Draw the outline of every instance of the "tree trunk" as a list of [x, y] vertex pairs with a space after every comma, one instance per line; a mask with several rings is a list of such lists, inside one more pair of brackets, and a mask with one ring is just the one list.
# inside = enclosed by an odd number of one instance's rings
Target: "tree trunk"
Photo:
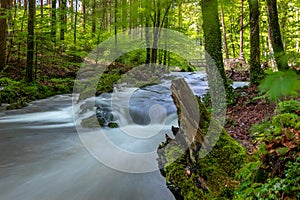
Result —
[[118, 45], [117, 30], [117, 16], [118, 12], [117, 11], [118, 5], [118, 1], [116, 0], [115, 1], [114, 7], [115, 5], [114, 10], [114, 16], [115, 14], [114, 19], [114, 33], [115, 45], [116, 49]]
[[226, 30], [224, 16], [223, 6], [221, 3], [221, 19], [222, 25], [223, 35], [223, 39], [225, 54], [226, 59], [229, 59], [229, 54], [227, 40]]
[[26, 80], [29, 82], [33, 82], [33, 70], [34, 52], [34, 36], [35, 18], [35, 0], [29, 0], [29, 8], [28, 23], [28, 27], [27, 46], [27, 56], [26, 75]]
[[277, 1], [275, 0], [266, 0], [267, 4], [268, 20], [269, 25], [270, 41], [274, 52], [274, 56], [277, 64], [278, 70], [286, 70], [289, 68], [285, 54], [281, 36], [279, 23], [278, 20]]
[[74, 45], [76, 45], [77, 35], [77, 26], [78, 12], [78, 0], [76, 0], [75, 3], [75, 13], [74, 28], [74, 39], [73, 42], [74, 40]]
[[[8, 63], [10, 59], [10, 55], [12, 52], [12, 50], [14, 46], [14, 39], [16, 26], [15, 23], [17, 16], [18, 9], [18, 5], [16, 0], [14, 0], [13, 6], [14, 8], [14, 12], [11, 22], [11, 32], [9, 33], [8, 34], [10, 38], [9, 41], [8, 51], [7, 52], [6, 63]], [[12, 9], [11, 7], [10, 9]]]
[[6, 46], [7, 34], [7, 12], [9, 1], [10, 0], [3, 0], [2, 2], [1, 0], [0, 21], [0, 57], [0, 70], [1, 72], [4, 68], [6, 63], [6, 52], [7, 44]]
[[73, 0], [71, 0], [69, 1], [70, 13], [70, 28], [72, 31], [73, 27], [73, 23], [74, 9], [74, 4]]
[[86, 0], [82, 0], [82, 11], [83, 19], [82, 23], [83, 27], [83, 31], [86, 32]]
[[250, 79], [251, 83], [257, 83], [260, 81], [262, 74], [260, 63], [260, 49], [259, 28], [259, 5], [258, 0], [249, 0], [250, 18]]
[[60, 39], [62, 42], [65, 38], [65, 34], [67, 23], [67, 19], [66, 19], [67, 17], [66, 12], [67, 4], [66, 6], [67, 0], [61, 0], [60, 11], [61, 12], [60, 15]]
[[[225, 73], [222, 55], [222, 43], [220, 25], [218, 11], [218, 0], [202, 0], [202, 11], [203, 27], [205, 42], [205, 50], [209, 55], [211, 59], [208, 59], [208, 61], [212, 59], [216, 66], [223, 80], [226, 93], [228, 98], [228, 102], [234, 103], [234, 92], [229, 82]], [[211, 85], [216, 82], [212, 80], [213, 81], [209, 81], [211, 87], [220, 87], [216, 85]], [[216, 78], [209, 75], [207, 79], [211, 79]], [[212, 66], [207, 65], [208, 68]], [[206, 70], [209, 71], [209, 69]]]
[[107, 0], [103, 0], [105, 1], [102, 1], [102, 18], [101, 29], [103, 30], [107, 29]]
[[[21, 21], [21, 27], [20, 31], [23, 32], [24, 22], [24, 20], [27, 14], [27, 0], [24, 0], [24, 10], [23, 17]], [[18, 54], [17, 59], [18, 63], [22, 62], [20, 61], [21, 57], [21, 40], [18, 44], [18, 52], [17, 50]]]
[[300, 52], [299, 49], [299, 10], [300, 9], [296, 8], [296, 19], [297, 25], [296, 29], [297, 27], [296, 36], [298, 39], [296, 42], [296, 48], [295, 46], [296, 50], [296, 53], [299, 53]]
[[180, 28], [181, 27], [182, 17], [182, 4], [180, 1], [178, 4], [178, 27]]
[[241, 0], [240, 15], [240, 55], [239, 60], [244, 61], [243, 45], [243, 32], [244, 34], [243, 27], [243, 17], [244, 13], [243, 15], [244, 0]]
[[[44, 5], [44, 0], [40, 0], [40, 17], [42, 21], [43, 19], [43, 11], [44, 7], [43, 9]], [[43, 20], [42, 23], [40, 24], [43, 24]]]
[[56, 30], [57, 32], [56, 23], [56, 5], [57, 1], [56, 0], [52, 0], [51, 19], [52, 17], [51, 22], [51, 35], [52, 41], [55, 45], [56, 41]]
[[230, 33], [231, 46], [233, 58], [236, 58], [234, 41], [233, 34], [234, 34], [232, 22], [230, 25], [230, 29], [231, 35]]
[[111, 17], [112, 9], [111, 0], [107, 0], [108, 7], [107, 16], [107, 26], [109, 34], [111, 31], [111, 19], [112, 21]]
[[122, 2], [122, 27], [123, 31], [125, 31], [127, 27], [127, 21], [128, 15], [127, 11], [128, 9], [127, 0], [122, 0], [121, 4]]
[[147, 45], [146, 52], [146, 59], [145, 63], [148, 64], [150, 64], [151, 60], [151, 55], [150, 40], [150, 35], [149, 31], [147, 27], [149, 27], [149, 25], [146, 17], [146, 28], [145, 33], [146, 47]]
[[[216, 120], [212, 118], [203, 104], [193, 93], [184, 79], [173, 80], [171, 87], [173, 101], [177, 109], [179, 128], [172, 127], [172, 131], [175, 136], [174, 139], [167, 137], [167, 141], [160, 146], [157, 152], [159, 156], [158, 162], [160, 168], [166, 176], [166, 180], [169, 184], [170, 188], [173, 193], [172, 188], [178, 189], [180, 197], [190, 197], [187, 199], [206, 199], [203, 195], [210, 193], [216, 196], [223, 194], [227, 189], [224, 185], [233, 180], [236, 172], [243, 166], [248, 157], [244, 148], [236, 142]], [[214, 131], [213, 135], [218, 135], [218, 137], [207, 139], [209, 128]], [[207, 148], [210, 144], [206, 142], [211, 139], [215, 141], [215, 145], [211, 147]], [[202, 149], [210, 149], [204, 157], [200, 154]], [[191, 174], [186, 174], [188, 169]], [[208, 128], [208, 124], [212, 127]]]
[[94, 35], [96, 31], [96, 0], [93, 0], [92, 11], [92, 35]]

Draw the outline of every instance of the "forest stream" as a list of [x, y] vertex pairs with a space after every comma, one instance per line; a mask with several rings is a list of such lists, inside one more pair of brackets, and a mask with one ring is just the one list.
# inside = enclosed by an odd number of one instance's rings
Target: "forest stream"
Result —
[[[47, 99], [32, 102], [28, 107], [18, 110], [7, 111], [0, 113], [0, 199], [7, 200], [80, 200], [84, 199], [89, 200], [142, 200], [170, 200], [175, 198], [167, 188], [164, 177], [160, 174], [155, 157], [145, 163], [138, 163], [135, 168], [146, 168], [144, 173], [132, 173], [136, 169], [130, 170], [131, 164], [126, 156], [116, 157], [111, 149], [104, 144], [99, 143], [97, 147], [99, 151], [104, 152], [112, 160], [112, 164], [99, 162], [82, 143], [82, 137], [78, 136], [74, 123], [72, 101], [75, 95], [57, 95]], [[118, 122], [119, 128], [112, 128], [104, 127], [101, 133], [107, 136], [114, 145], [129, 152], [140, 153], [155, 152], [159, 144], [165, 140], [165, 134], [171, 134], [170, 127], [177, 124], [176, 109], [170, 96], [170, 81], [165, 81], [161, 84], [149, 86], [142, 89], [132, 89], [128, 88], [120, 91], [117, 100], [111, 101], [113, 94], [102, 94], [94, 99], [98, 108], [106, 107], [113, 116], [113, 121]], [[173, 73], [178, 77], [184, 77], [191, 87], [196, 95], [204, 95], [208, 88], [205, 73]], [[119, 167], [124, 171], [113, 169], [114, 160], [118, 160]], [[86, 137], [93, 139], [94, 134], [99, 134], [92, 131]], [[241, 82], [235, 82], [234, 87], [246, 85]], [[129, 103], [129, 110], [124, 109], [128, 104], [128, 96], [130, 96]], [[96, 109], [84, 112], [86, 113], [95, 113]]]

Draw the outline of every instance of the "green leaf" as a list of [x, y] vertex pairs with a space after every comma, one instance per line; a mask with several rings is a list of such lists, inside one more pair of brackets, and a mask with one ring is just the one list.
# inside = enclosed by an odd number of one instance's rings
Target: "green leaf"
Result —
[[276, 100], [284, 96], [289, 96], [297, 94], [297, 91], [300, 87], [299, 77], [296, 73], [296, 72], [292, 70], [287, 70], [289, 71], [281, 71], [275, 72], [269, 75], [263, 80], [259, 86], [259, 88], [260, 92], [265, 93], [267, 93], [266, 94], [270, 100]]

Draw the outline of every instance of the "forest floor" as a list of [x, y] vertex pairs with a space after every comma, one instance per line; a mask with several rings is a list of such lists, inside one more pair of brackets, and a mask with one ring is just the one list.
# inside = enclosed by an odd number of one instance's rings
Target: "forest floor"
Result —
[[253, 137], [248, 133], [252, 125], [260, 123], [266, 121], [271, 120], [274, 113], [275, 108], [275, 104], [272, 103], [264, 99], [252, 100], [259, 95], [257, 86], [253, 85], [252, 86], [243, 88], [237, 88], [236, 90], [238, 94], [238, 99], [237, 104], [232, 106], [227, 109], [227, 118], [225, 128], [232, 137], [237, 140], [240, 144], [246, 148], [249, 153], [252, 153], [258, 146], [253, 141]]
[[[227, 118], [225, 128], [232, 137], [239, 142], [242, 146], [246, 148], [248, 153], [252, 153], [260, 146], [255, 140], [254, 136], [250, 134], [251, 127], [256, 124], [259, 124], [267, 121], [271, 121], [273, 116], [275, 115], [276, 104], [264, 98], [260, 98], [256, 99], [255, 98], [260, 96], [257, 85], [250, 85], [252, 86], [241, 88], [237, 88], [236, 91], [238, 94], [238, 99], [236, 104], [231, 106], [227, 108]], [[232, 74], [231, 79], [234, 81], [248, 81], [249, 79], [244, 71], [240, 72], [236, 72], [232, 73], [227, 71], [227, 75]], [[300, 92], [298, 96], [295, 100], [300, 101]]]

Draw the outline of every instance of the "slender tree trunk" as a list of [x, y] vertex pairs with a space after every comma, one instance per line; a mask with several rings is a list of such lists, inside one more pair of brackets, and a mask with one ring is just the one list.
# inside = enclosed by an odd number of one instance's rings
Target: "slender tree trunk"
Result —
[[178, 27], [181, 27], [182, 17], [182, 5], [180, 1], [178, 4]]
[[275, 0], [266, 0], [267, 4], [268, 19], [269, 25], [270, 40], [274, 52], [274, 56], [277, 64], [278, 70], [286, 70], [290, 67], [288, 67], [287, 59], [286, 59], [283, 45], [278, 20], [277, 1]]
[[236, 58], [234, 40], [233, 36], [234, 32], [233, 30], [233, 26], [234, 25], [230, 24], [230, 29], [231, 35], [230, 33], [231, 46], [233, 58]]
[[6, 53], [7, 43], [6, 45], [7, 39], [7, 12], [9, 1], [10, 0], [3, 0], [2, 2], [1, 0], [0, 21], [0, 58], [0, 70], [1, 72], [4, 68], [6, 63]]
[[108, 7], [107, 18], [107, 24], [109, 34], [111, 31], [111, 16], [112, 10], [111, 6], [112, 8], [111, 4], [111, 0], [107, 0]]
[[14, 41], [15, 31], [16, 27], [14, 22], [15, 22], [17, 16], [18, 6], [17, 2], [18, 1], [14, 0], [14, 5], [13, 3], [14, 10], [13, 19], [11, 23], [12, 29], [11, 34], [10, 32], [10, 37], [8, 49], [6, 60], [6, 63], [8, 63], [10, 58], [10, 54], [12, 49], [14, 46]]
[[43, 24], [43, 20], [42, 22], [43, 18], [43, 11], [44, 7], [43, 9], [44, 5], [44, 0], [40, 0], [40, 16], [42, 23], [40, 24]]
[[118, 45], [117, 32], [117, 19], [118, 11], [117, 12], [118, 5], [118, 1], [116, 0], [115, 1], [114, 7], [115, 5], [114, 10], [114, 16], [115, 14], [114, 19], [114, 33], [115, 45], [116, 49]]
[[296, 42], [296, 52], [299, 53], [299, 10], [300, 9], [296, 8], [296, 16], [297, 28], [296, 26], [297, 30], [296, 28], [297, 32], [296, 30], [296, 36], [298, 39]]
[[82, 9], [83, 19], [82, 23], [83, 27], [83, 31], [86, 32], [86, 0], [82, 0]]
[[249, 0], [250, 18], [250, 68], [250, 81], [255, 84], [259, 82], [262, 76], [261, 66], [260, 65], [260, 50], [259, 29], [259, 14], [260, 16], [259, 9], [259, 5], [258, 0]]
[[73, 24], [74, 10], [74, 1], [72, 0], [69, 1], [70, 13], [70, 27], [71, 31], [73, 28]]
[[26, 80], [29, 82], [33, 82], [33, 73], [34, 55], [34, 36], [35, 18], [35, 0], [29, 0], [29, 8], [28, 23], [27, 50], [27, 56], [26, 75]]
[[226, 30], [224, 16], [223, 6], [221, 3], [221, 19], [223, 34], [223, 40], [225, 53], [226, 59], [229, 59], [229, 54], [227, 40]]
[[96, 0], [93, 0], [92, 11], [92, 35], [94, 35], [96, 31]]
[[157, 60], [157, 46], [159, 37], [159, 33], [160, 19], [160, 8], [158, 8], [157, 11], [156, 15], [156, 19], [154, 25], [153, 41], [152, 48], [152, 56], [151, 63], [156, 64]]
[[75, 0], [75, 13], [74, 28], [74, 45], [76, 45], [77, 35], [77, 26], [78, 12], [78, 0]]
[[244, 61], [243, 43], [243, 32], [244, 34], [243, 25], [243, 17], [244, 13], [243, 10], [244, 4], [244, 0], [241, 0], [240, 15], [240, 55], [239, 60]]
[[219, 18], [218, 11], [218, 4], [217, 0], [202, 0], [202, 10], [203, 26], [205, 42], [205, 49], [215, 63], [220, 73], [220, 74], [224, 81], [226, 87], [228, 87], [228, 81], [225, 73], [222, 56], [222, 48], [221, 35]]
[[147, 28], [145, 29], [145, 33], [146, 47], [147, 45], [146, 52], [146, 60], [145, 62], [146, 64], [150, 64], [151, 60], [151, 53], [150, 38], [150, 34], [148, 28], [149, 26], [150, 28], [149, 20], [150, 22], [150, 13], [149, 9], [150, 5], [148, 1], [149, 0], [146, 0], [145, 3], [145, 12], [146, 10], [145, 17], [145, 25]]
[[51, 19], [52, 17], [51, 24], [51, 37], [54, 44], [56, 43], [56, 30], [57, 32], [56, 23], [56, 5], [57, 1], [56, 0], [52, 0]]
[[127, 9], [128, 11], [127, 0], [122, 0], [122, 27], [123, 31], [125, 31], [127, 27], [127, 22], [128, 14]]
[[61, 12], [60, 15], [60, 39], [62, 42], [65, 38], [65, 34], [67, 23], [66, 9], [67, 5], [65, 4], [67, 4], [67, 0], [61, 0], [60, 11]]
[[[163, 65], [166, 66], [167, 64], [167, 55], [168, 51], [166, 50], [165, 50], [163, 52]], [[168, 28], [169, 22], [169, 18], [167, 15], [165, 25], [165, 26], [163, 27]], [[165, 41], [166, 43], [165, 44], [165, 48], [167, 49], [168, 45], [167, 41]], [[167, 34], [167, 30], [166, 32], [163, 34]], [[169, 35], [166, 35], [166, 39], [167, 37]]]
[[107, 2], [108, 1], [104, 0], [102, 2], [102, 18], [101, 29], [104, 30], [106, 29], [107, 25], [107, 12], [106, 14], [107, 10]]
[[[23, 18], [21, 22], [21, 27], [20, 31], [23, 32], [24, 24], [24, 20], [27, 14], [27, 0], [24, 0], [24, 11]], [[19, 42], [18, 45], [18, 49], [17, 53], [18, 51], [18, 57], [17, 55], [18, 59], [17, 57], [18, 63], [22, 62], [20, 61], [21, 53], [21, 42]]]
[[[162, 5], [160, 1], [157, 1], [157, 2], [154, 7], [156, 11], [153, 18], [154, 18], [153, 28], [155, 26], [153, 36], [152, 53], [152, 57], [151, 61], [154, 65], [157, 61], [157, 46], [161, 31], [161, 30], [164, 25], [165, 21], [167, 17], [172, 4], [172, 2], [169, 2], [168, 6], [167, 4], [164, 10], [165, 11], [162, 15]], [[152, 66], [154, 66], [153, 64]]]

